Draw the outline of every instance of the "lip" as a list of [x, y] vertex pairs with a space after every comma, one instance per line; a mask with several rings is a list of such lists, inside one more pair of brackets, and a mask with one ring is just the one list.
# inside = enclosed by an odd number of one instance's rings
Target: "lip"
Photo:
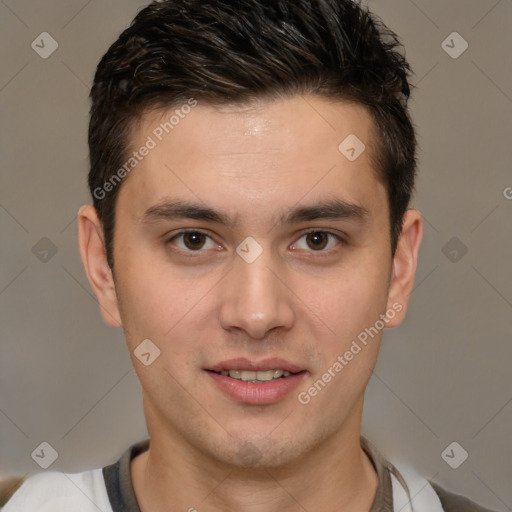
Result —
[[[296, 364], [277, 357], [269, 358], [258, 361], [251, 360], [243, 357], [232, 358], [204, 369], [206, 372], [221, 391], [238, 402], [254, 405], [263, 405], [276, 403], [296, 388], [308, 372], [302, 367]], [[287, 377], [268, 382], [257, 384], [240, 380], [224, 375], [220, 375], [220, 372], [230, 370], [264, 371], [271, 370], [283, 370], [292, 374]]]
[[258, 371], [265, 371], [279, 369], [293, 373], [298, 373], [304, 371], [304, 368], [280, 358], [270, 358], [259, 361], [252, 361], [246, 358], [236, 358], [221, 362], [205, 369], [217, 372], [235, 370]]
[[[270, 358], [255, 362], [245, 358], [228, 359], [204, 370], [210, 377], [216, 386], [225, 394], [239, 402], [252, 405], [265, 405], [278, 402], [285, 397], [299, 385], [307, 373], [304, 368], [280, 358]], [[292, 373], [290, 376], [265, 383], [256, 383], [246, 382], [216, 373], [217, 372], [233, 370], [262, 371], [274, 370], [279, 369]]]
[[239, 402], [252, 405], [266, 405], [276, 403], [282, 399], [298, 386], [303, 379], [307, 372], [305, 371], [272, 381], [263, 383], [256, 383], [246, 382], [210, 371], [206, 370], [206, 375], [207, 373], [220, 390], [230, 397]]

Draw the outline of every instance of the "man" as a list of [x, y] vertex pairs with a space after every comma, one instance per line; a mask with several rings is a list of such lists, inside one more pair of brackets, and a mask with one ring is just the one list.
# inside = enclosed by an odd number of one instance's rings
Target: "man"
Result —
[[422, 233], [421, 214], [408, 207], [415, 180], [415, 134], [407, 112], [409, 66], [399, 52], [397, 37], [352, 0], [252, 0], [247, 2], [172, 0], [153, 3], [141, 12], [100, 61], [94, 80], [89, 138], [91, 168], [88, 180], [94, 202], [79, 211], [79, 247], [86, 271], [106, 323], [122, 327], [143, 392], [144, 410], [150, 439], [130, 447], [116, 465], [77, 474], [42, 473], [27, 480], [8, 503], [4, 511], [102, 510], [119, 512], [340, 510], [347, 512], [485, 510], [383, 459], [374, 446], [360, 435], [364, 392], [376, 362], [382, 331], [403, 321], [412, 287]]

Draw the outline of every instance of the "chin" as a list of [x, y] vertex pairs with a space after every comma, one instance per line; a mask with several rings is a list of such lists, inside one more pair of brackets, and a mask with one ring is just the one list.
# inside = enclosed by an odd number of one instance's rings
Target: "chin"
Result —
[[219, 446], [216, 447], [215, 453], [212, 453], [213, 457], [228, 465], [241, 469], [251, 469], [280, 468], [293, 465], [303, 456], [305, 449], [305, 442], [295, 438], [292, 442], [283, 439], [253, 438], [248, 436], [244, 439], [239, 438], [235, 440], [229, 439], [229, 445], [224, 450]]

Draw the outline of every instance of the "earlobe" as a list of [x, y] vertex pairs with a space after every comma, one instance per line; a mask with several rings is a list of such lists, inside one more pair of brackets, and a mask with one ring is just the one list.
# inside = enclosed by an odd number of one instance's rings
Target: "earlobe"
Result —
[[[400, 324], [404, 319], [410, 295], [412, 291], [417, 265], [419, 249], [421, 242], [423, 233], [422, 218], [418, 210], [411, 209], [406, 211], [403, 222], [402, 230], [393, 260], [392, 278], [390, 283], [388, 295], [388, 309], [400, 310], [394, 317], [387, 322], [387, 327], [394, 327]], [[398, 303], [402, 308], [398, 308]]]
[[81, 207], [78, 213], [78, 234], [79, 248], [83, 264], [89, 281], [100, 306], [101, 313], [105, 322], [110, 325], [116, 327], [120, 326], [121, 322], [114, 281], [112, 273], [107, 261], [102, 225], [95, 209], [92, 205], [86, 205]]

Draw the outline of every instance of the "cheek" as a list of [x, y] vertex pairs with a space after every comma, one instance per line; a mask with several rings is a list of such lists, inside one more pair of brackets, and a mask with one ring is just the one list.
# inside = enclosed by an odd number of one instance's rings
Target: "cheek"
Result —
[[170, 284], [157, 265], [153, 264], [152, 259], [131, 251], [127, 251], [115, 260], [116, 270], [116, 290], [122, 318], [123, 325], [129, 344], [135, 343], [140, 338], [160, 339], [164, 333], [172, 329], [174, 317], [179, 315], [186, 306], [182, 290], [176, 281]]
[[[162, 360], [168, 361], [167, 365], [176, 366], [178, 360], [184, 360], [187, 353], [191, 353], [201, 342], [200, 337], [208, 334], [208, 329], [203, 328], [206, 321], [212, 321], [212, 302], [218, 282], [222, 276], [213, 271], [201, 275], [195, 274], [189, 269], [179, 269], [163, 262], [157, 262], [154, 254], [126, 250], [117, 261], [119, 286], [116, 284], [123, 326], [128, 345], [132, 350], [144, 339], [151, 339], [161, 350]], [[137, 272], [132, 269], [142, 269]], [[187, 354], [186, 359], [191, 359]]]
[[307, 316], [312, 322], [314, 316], [318, 316], [323, 324], [328, 325], [329, 334], [318, 336], [309, 358], [318, 362], [313, 373], [307, 383], [300, 389], [299, 402], [306, 405], [309, 413], [322, 415], [327, 408], [332, 412], [328, 425], [335, 426], [340, 424], [362, 394], [370, 378], [377, 359], [382, 331], [380, 316], [386, 311], [387, 280], [369, 272], [359, 274], [355, 271], [348, 276], [343, 277], [338, 281], [330, 281], [329, 286], [310, 288], [313, 307]]
[[[315, 359], [320, 362], [311, 380], [313, 386], [318, 383], [311, 393], [319, 393], [315, 403], [320, 409], [328, 403], [337, 403], [336, 407], [341, 413], [352, 405], [355, 399], [364, 390], [376, 362], [383, 330], [380, 315], [386, 311], [387, 295], [387, 275], [366, 267], [365, 271], [354, 268], [338, 280], [331, 280], [327, 287], [317, 287], [315, 298], [315, 312], [329, 328], [329, 333], [315, 344]], [[325, 391], [317, 391], [322, 389], [323, 383], [327, 382]]]
[[363, 265], [353, 265], [330, 274], [327, 279], [317, 280], [309, 280], [304, 291], [308, 306], [330, 329], [333, 336], [342, 341], [355, 336], [363, 329], [373, 324], [386, 309], [388, 281], [388, 274], [374, 262], [373, 264]]
[[128, 278], [121, 288], [119, 293], [124, 326], [129, 328], [132, 337], [135, 333], [144, 337], [154, 338], [162, 341], [172, 336], [173, 331], [180, 329], [181, 325], [186, 324], [190, 315], [198, 308], [201, 301], [201, 286], [196, 287], [186, 286], [178, 280], [151, 279], [146, 275]]

